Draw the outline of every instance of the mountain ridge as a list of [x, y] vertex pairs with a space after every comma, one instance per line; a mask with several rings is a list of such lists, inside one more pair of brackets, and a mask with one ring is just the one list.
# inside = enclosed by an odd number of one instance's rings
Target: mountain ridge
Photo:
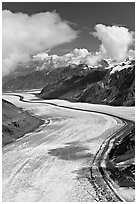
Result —
[[98, 67], [89, 67], [85, 64], [81, 64], [73, 66], [62, 67], [53, 69], [34, 70], [28, 74], [24, 75], [15, 75], [8, 80], [3, 84], [3, 91], [14, 91], [32, 89], [36, 89], [40, 88], [41, 92], [37, 96], [44, 99], [56, 99], [54, 98], [69, 100], [69, 101], [78, 102], [97, 103], [118, 106], [135, 106], [135, 59], [128, 59], [124, 61], [119, 63], [114, 62], [110, 63], [106, 60], [102, 60]]

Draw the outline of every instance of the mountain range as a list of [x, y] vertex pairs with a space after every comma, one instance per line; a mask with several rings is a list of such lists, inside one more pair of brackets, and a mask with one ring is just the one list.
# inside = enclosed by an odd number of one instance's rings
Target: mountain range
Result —
[[67, 66], [58, 67], [56, 68], [52, 66], [47, 66], [43, 59], [34, 59], [25, 66], [20, 66], [17, 71], [3, 78], [3, 92], [9, 91], [13, 91], [35, 89], [41, 89], [41, 92], [37, 96], [44, 99], [53, 99], [57, 98], [59, 99], [63, 99], [75, 102], [82, 102], [104, 104], [116, 106], [135, 106], [135, 58], [128, 58], [122, 62], [110, 61], [109, 59], [103, 60], [95, 66], [89, 67], [86, 63], [80, 64], [70, 64]]

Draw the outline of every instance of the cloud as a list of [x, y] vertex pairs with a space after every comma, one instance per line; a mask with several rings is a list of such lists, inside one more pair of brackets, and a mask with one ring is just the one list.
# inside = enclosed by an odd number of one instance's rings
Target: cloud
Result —
[[[79, 48], [81, 49], [76, 48], [71, 52], [68, 53], [61, 56], [55, 55], [49, 55], [45, 52], [35, 55], [34, 59], [39, 59], [44, 61], [43, 66], [39, 68], [42, 69], [51, 68], [57, 68], [59, 67], [72, 65], [87, 64], [88, 66], [93, 68], [98, 66], [100, 62], [104, 59], [108, 59], [109, 57], [110, 62], [114, 60], [118, 62], [123, 61], [129, 57], [130, 58], [136, 57], [135, 56], [135, 51], [131, 49], [129, 49], [132, 44], [134, 41], [133, 36], [134, 36], [133, 32], [129, 32], [127, 28], [122, 27], [118, 27], [118, 29], [116, 33], [111, 31], [111, 29], [109, 29], [110, 31], [111, 32], [107, 32], [107, 27], [111, 28], [113, 27], [108, 26], [106, 26], [101, 25], [101, 30], [100, 27], [100, 23], [99, 26], [99, 31], [98, 29], [98, 25], [95, 26], [96, 30], [93, 35], [101, 39], [102, 43], [99, 47], [99, 51], [93, 54], [86, 49], [84, 48]], [[102, 28], [102, 26], [106, 29], [106, 31], [101, 32]], [[125, 35], [122, 40], [121, 35]]]
[[54, 47], [67, 42], [71, 42], [77, 37], [78, 33], [77, 31], [73, 30], [70, 26], [68, 22], [62, 20], [60, 16], [55, 12], [47, 12], [34, 14], [31, 16], [21, 13], [13, 13], [5, 9], [2, 14], [2, 20], [3, 18], [2, 25], [2, 55], [3, 75], [5, 75], [16, 69], [18, 64], [26, 62], [30, 59], [30, 55], [40, 52], [44, 50], [53, 48]]
[[127, 53], [127, 57], [131, 58], [135, 58], [135, 50], [129, 49]]
[[117, 25], [112, 26], [108, 26], [100, 24], [97, 24], [95, 27], [95, 32], [91, 33], [94, 34], [92, 35], [98, 38], [102, 43], [100, 51], [104, 56], [104, 53], [110, 58], [117, 61], [121, 61], [125, 59], [127, 57], [127, 53], [130, 47], [134, 42], [134, 33], [130, 31], [129, 30], [128, 28], [120, 26], [115, 26]]
[[73, 50], [73, 54], [77, 56], [81, 56], [86, 57], [89, 53], [89, 51], [87, 49], [83, 48], [82, 49], [80, 48], [81, 49], [76, 48]]
[[75, 48], [73, 51], [68, 53], [61, 56], [55, 55], [49, 55], [46, 53], [45, 52], [43, 53], [38, 54], [33, 57], [34, 59], [39, 60], [39, 59], [44, 61], [44, 66], [42, 66], [42, 69], [51, 67], [53, 68], [57, 68], [59, 67], [73, 65], [73, 64], [77, 65], [82, 64], [86, 64], [88, 63], [87, 58], [92, 55], [91, 54], [87, 49], [83, 48], [77, 49], [79, 48]]
[[86, 63], [89, 67], [96, 66], [98, 63], [99, 62], [103, 59], [102, 53], [98, 53], [95, 55], [89, 55], [86, 59]]

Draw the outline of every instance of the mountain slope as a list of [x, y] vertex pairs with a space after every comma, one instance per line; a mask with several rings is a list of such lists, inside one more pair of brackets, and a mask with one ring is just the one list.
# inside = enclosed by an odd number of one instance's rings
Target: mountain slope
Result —
[[65, 99], [71, 101], [83, 102], [105, 104], [117, 106], [118, 105], [131, 106], [135, 106], [135, 60], [131, 58], [119, 63], [107, 60], [102, 60], [98, 65], [91, 68], [84, 64], [67, 66], [54, 69], [49, 68], [49, 69], [46, 68], [38, 71], [35, 66], [36, 64], [33, 62], [30, 67], [30, 74], [28, 70], [25, 75], [25, 67], [24, 70], [12, 75], [12, 77], [9, 76], [3, 79], [3, 91], [14, 91], [32, 89], [37, 89], [42, 88], [42, 92], [37, 96], [45, 99], [54, 99], [56, 98], [61, 99]]
[[17, 107], [11, 103], [3, 99], [2, 102], [2, 145], [4, 146], [14, 141], [22, 136], [27, 133], [38, 127], [40, 127], [38, 126], [44, 122], [40, 119], [30, 115], [29, 113]]
[[[91, 70], [93, 68], [88, 68], [88, 66], [84, 64], [78, 64], [80, 65], [73, 64], [66, 66], [56, 68], [53, 66], [48, 66], [45, 61], [38, 59], [40, 60], [32, 60], [26, 65], [20, 65], [15, 72], [10, 73], [10, 75], [3, 77], [2, 82], [2, 86], [3, 92], [8, 91], [24, 90], [33, 89], [38, 89], [48, 85], [55, 81], [58, 82], [63, 79], [71, 75], [76, 75], [77, 73], [81, 74], [85, 74]], [[99, 69], [103, 69], [108, 66], [108, 65], [107, 61], [103, 60], [102, 60], [99, 65]]]
[[66, 99], [74, 101], [78, 99], [78, 98], [83, 92], [86, 88], [88, 84], [91, 84], [96, 82], [101, 81], [108, 71], [106, 70], [93, 69], [89, 71], [91, 72], [83, 73], [78, 73], [78, 72], [74, 74], [74, 73], [65, 78], [58, 82], [53, 82], [52, 84], [48, 84], [48, 85], [44, 87], [39, 95], [40, 97], [48, 99], [55, 98], [53, 99], [57, 98]]
[[[81, 75], [77, 74], [78, 75], [68, 77], [57, 83], [53, 81], [53, 83], [44, 87], [41, 92], [38, 96], [45, 99], [52, 99], [56, 98], [61, 99], [65, 99], [71, 101], [83, 102], [94, 103], [104, 104], [118, 106], [122, 105], [125, 106], [134, 106], [135, 104], [135, 66], [133, 60], [128, 68], [123, 68], [122, 70], [122, 66], [119, 72], [119, 70], [112, 72], [114, 68], [102, 70], [98, 69], [93, 69], [85, 75]], [[125, 64], [121, 65], [125, 67]]]

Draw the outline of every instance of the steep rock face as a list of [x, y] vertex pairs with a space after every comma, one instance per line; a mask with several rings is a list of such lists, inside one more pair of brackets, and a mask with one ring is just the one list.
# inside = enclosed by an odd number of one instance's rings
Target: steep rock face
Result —
[[44, 87], [39, 95], [41, 97], [47, 99], [57, 98], [70, 100], [73, 101], [77, 101], [81, 95], [82, 94], [83, 94], [89, 84], [93, 84], [99, 81], [101, 81], [108, 71], [106, 70], [93, 69], [89, 71], [91, 72], [84, 73], [80, 72], [81, 73], [77, 72], [72, 74], [62, 80], [58, 82], [52, 83], [51, 84]]
[[119, 71], [115, 71], [112, 75], [111, 73], [112, 69], [104, 70], [94, 69], [86, 74], [85, 75], [81, 75], [77, 74], [78, 75], [72, 75], [66, 78], [59, 82], [51, 83], [51, 84], [44, 87], [41, 92], [38, 96], [45, 99], [54, 99], [56, 98], [61, 99], [65, 99], [71, 101], [83, 102], [94, 103], [105, 104], [109, 105], [118, 106], [122, 105], [125, 106], [134, 106], [135, 104], [135, 67], [134, 65], [130, 67]]
[[132, 68], [124, 69], [111, 75], [109, 73], [104, 77], [102, 81], [98, 82], [88, 86], [87, 90], [83, 93], [81, 95], [78, 100], [79, 101], [87, 102], [91, 103], [95, 103], [106, 104], [116, 106], [122, 105], [127, 106], [134, 106], [135, 104], [135, 69], [134, 67]]

